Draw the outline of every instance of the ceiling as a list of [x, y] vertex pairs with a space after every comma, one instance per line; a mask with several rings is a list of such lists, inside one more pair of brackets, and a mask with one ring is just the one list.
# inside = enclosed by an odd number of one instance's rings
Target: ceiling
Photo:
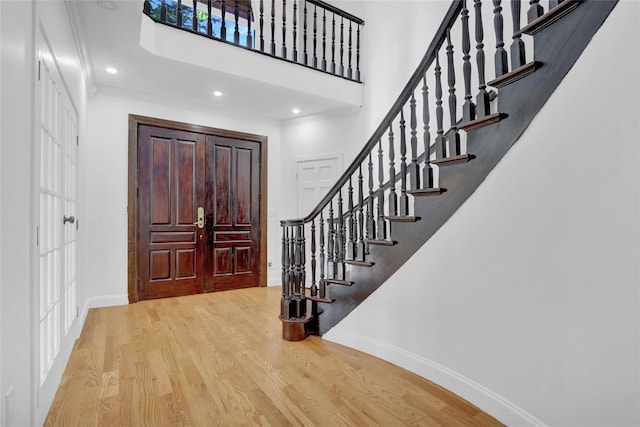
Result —
[[[259, 118], [282, 120], [294, 118], [293, 107], [301, 110], [300, 116], [316, 115], [347, 108], [350, 106], [331, 99], [312, 95], [292, 88], [287, 89], [184, 63], [154, 55], [141, 47], [139, 43], [143, 4], [142, 0], [113, 1], [109, 0], [77, 0], [73, 2], [79, 23], [81, 38], [97, 89], [109, 87], [166, 97], [172, 100], [180, 100], [210, 108], [236, 112]], [[106, 70], [109, 66], [118, 69], [118, 74], [109, 74]], [[212, 95], [217, 89], [224, 94], [220, 98]]]

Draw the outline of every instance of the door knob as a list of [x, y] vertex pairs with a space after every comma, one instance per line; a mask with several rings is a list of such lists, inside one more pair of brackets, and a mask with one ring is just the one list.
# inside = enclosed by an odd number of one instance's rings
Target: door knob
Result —
[[74, 216], [66, 217], [68, 216], [63, 216], [63, 225], [67, 223], [68, 222], [72, 224], [76, 223], [75, 222], [75, 218]]
[[204, 228], [205, 222], [204, 212], [204, 208], [200, 207], [198, 207], [197, 212], [197, 222], [194, 223], [194, 225], [197, 225], [200, 229]]

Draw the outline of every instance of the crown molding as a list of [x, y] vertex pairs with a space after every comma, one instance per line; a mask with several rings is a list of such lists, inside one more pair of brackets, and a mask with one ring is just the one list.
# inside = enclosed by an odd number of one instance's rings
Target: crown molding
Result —
[[64, 1], [74, 40], [79, 57], [86, 83], [86, 85], [89, 96], [93, 96], [97, 91], [97, 85], [95, 80], [93, 66], [89, 52], [86, 47], [83, 25], [79, 10], [77, 5], [77, 1], [69, 0]]

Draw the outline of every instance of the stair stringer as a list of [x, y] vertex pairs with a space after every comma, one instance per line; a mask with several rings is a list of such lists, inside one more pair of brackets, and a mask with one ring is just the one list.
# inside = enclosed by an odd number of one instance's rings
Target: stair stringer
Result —
[[475, 191], [510, 148], [520, 137], [570, 70], [617, 3], [617, 2], [581, 2], [579, 7], [559, 21], [536, 34], [534, 41], [534, 59], [542, 64], [536, 72], [499, 90], [498, 111], [506, 113], [507, 118], [490, 126], [473, 130], [467, 135], [467, 152], [475, 157], [470, 162], [440, 167], [440, 186], [448, 190], [437, 197], [417, 198], [414, 202], [415, 216], [422, 218], [416, 223], [392, 223], [391, 238], [398, 243], [393, 246], [383, 246], [371, 245], [367, 260], [376, 263], [371, 267], [351, 266], [348, 279], [356, 284], [350, 287], [333, 286], [331, 290], [332, 304], [321, 304], [323, 311], [319, 316], [319, 332], [322, 336], [345, 317], [387, 280], [395, 272], [422, 246], [426, 243], [469, 197]]

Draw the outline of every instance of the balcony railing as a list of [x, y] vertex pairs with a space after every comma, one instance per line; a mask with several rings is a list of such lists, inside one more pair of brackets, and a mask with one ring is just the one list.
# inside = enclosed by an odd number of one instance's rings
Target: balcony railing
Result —
[[264, 0], [257, 1], [243, 0], [144, 0], [144, 13], [156, 22], [164, 24], [289, 62], [294, 63], [357, 82], [361, 82], [360, 53], [362, 39], [361, 28], [364, 24], [363, 20], [320, 0], [283, 0], [267, 2], [266, 9]]

